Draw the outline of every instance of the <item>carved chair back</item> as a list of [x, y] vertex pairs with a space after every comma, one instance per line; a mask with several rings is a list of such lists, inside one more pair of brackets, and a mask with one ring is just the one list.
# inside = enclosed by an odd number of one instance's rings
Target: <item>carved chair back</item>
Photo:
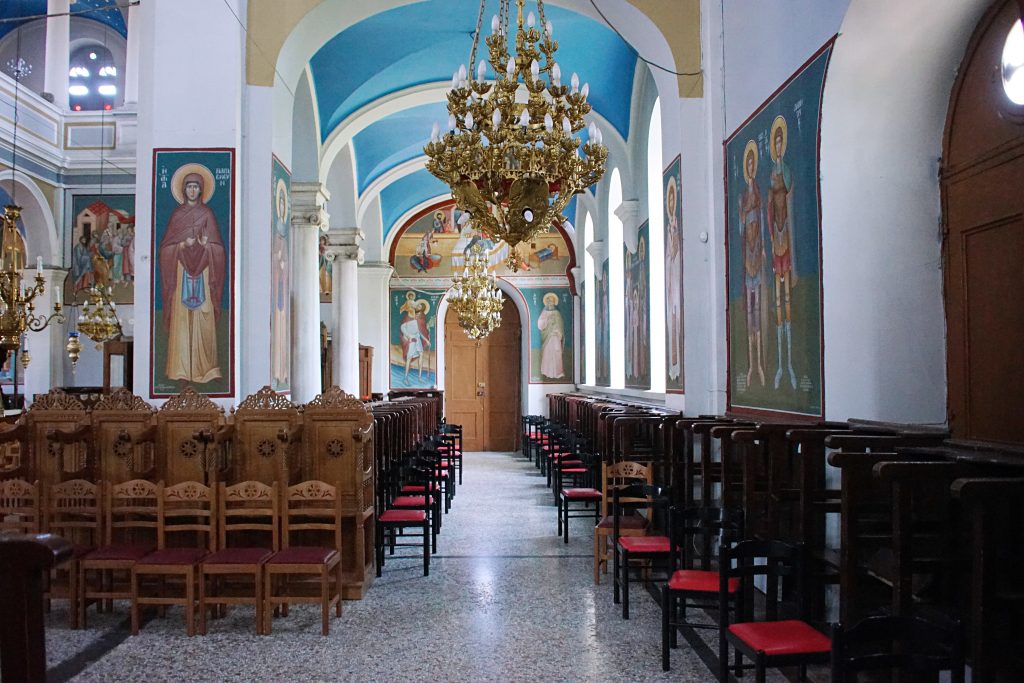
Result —
[[41, 490], [39, 482], [30, 483], [19, 478], [0, 482], [0, 530], [31, 534], [39, 533], [41, 529]]
[[218, 509], [217, 522], [219, 538], [219, 548], [247, 546], [267, 548], [275, 552], [280, 549], [280, 500], [278, 484], [276, 481], [269, 485], [250, 479], [231, 486], [220, 483], [217, 499]]
[[157, 536], [158, 548], [178, 547], [215, 549], [216, 541], [215, 489], [196, 481], [188, 481], [163, 487], [162, 504], [158, 516]]
[[52, 485], [47, 498], [44, 525], [44, 531], [58, 535], [77, 545], [87, 547], [98, 547], [102, 542], [102, 495], [101, 486], [83, 479], [77, 479]]
[[318, 480], [309, 480], [288, 487], [282, 517], [282, 547], [309, 546], [329, 547], [342, 552], [341, 520], [341, 499], [337, 487]]
[[104, 506], [104, 532], [106, 545], [156, 545], [159, 520], [163, 510], [164, 494], [164, 483], [138, 479], [134, 479], [120, 483], [106, 482], [106, 498]]

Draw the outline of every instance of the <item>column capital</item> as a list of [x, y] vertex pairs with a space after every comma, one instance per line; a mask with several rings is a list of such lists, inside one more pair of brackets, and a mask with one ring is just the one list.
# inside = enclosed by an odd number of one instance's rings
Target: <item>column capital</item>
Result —
[[630, 252], [636, 252], [637, 248], [640, 208], [639, 200], [635, 199], [626, 199], [614, 210], [614, 214], [621, 220], [623, 227], [623, 240]]
[[392, 277], [394, 270], [390, 263], [384, 262], [372, 262], [361, 264], [360, 271], [360, 277], [371, 278], [376, 278], [386, 282]]
[[340, 228], [334, 227], [327, 230], [328, 244], [324, 253], [327, 260], [333, 262], [340, 259], [356, 260], [359, 265], [363, 263], [365, 255], [361, 246], [365, 236], [362, 230], [356, 227], [346, 228]]
[[592, 256], [595, 267], [595, 278], [599, 280], [603, 278], [603, 271], [602, 267], [608, 256], [607, 242], [596, 240], [586, 247], [586, 251]]
[[584, 281], [584, 273], [583, 268], [578, 266], [572, 268], [570, 272], [574, 281], [576, 296], [579, 296], [582, 289], [582, 285]]
[[294, 228], [306, 228], [318, 231], [326, 231], [329, 225], [329, 215], [324, 208], [331, 195], [322, 182], [293, 182], [291, 186], [292, 216], [291, 223]]

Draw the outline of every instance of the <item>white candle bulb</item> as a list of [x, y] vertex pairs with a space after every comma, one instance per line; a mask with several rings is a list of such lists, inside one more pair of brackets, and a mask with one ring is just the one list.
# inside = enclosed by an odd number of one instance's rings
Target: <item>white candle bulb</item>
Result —
[[459, 83], [458, 73], [457, 71], [453, 73], [451, 85], [452, 89], [454, 89], [458, 87]]
[[439, 139], [440, 125], [436, 120], [433, 124], [431, 134], [431, 141], [435, 142]]
[[531, 119], [528, 109], [524, 108], [522, 113], [520, 117], [519, 123], [524, 127], [528, 127], [530, 123]]
[[584, 83], [582, 87], [580, 93], [585, 100], [588, 96], [589, 92], [589, 83]]
[[588, 138], [593, 141], [596, 137], [596, 131], [595, 133], [596, 127], [592, 121], [588, 126]]
[[474, 120], [472, 112], [466, 113], [465, 122], [465, 127], [468, 129], [472, 129], [474, 124]]
[[500, 125], [502, 118], [500, 109], [495, 108], [492, 115], [492, 126], [494, 129], [498, 129]]
[[466, 80], [467, 75], [467, 70], [465, 64], [461, 64], [458, 70], [458, 77], [460, 81]]
[[452, 131], [456, 129], [457, 123], [456, 117], [452, 114], [450, 114], [448, 120], [448, 130]]
[[579, 78], [577, 73], [573, 72], [570, 82], [572, 92], [575, 93], [579, 90]]
[[528, 28], [534, 28], [536, 23], [536, 17], [532, 11], [528, 13], [527, 20], [527, 24]]
[[544, 120], [544, 126], [546, 131], [551, 132], [553, 128], [553, 120], [550, 113], [545, 113]]
[[486, 74], [486, 63], [482, 60], [478, 63], [477, 74], [477, 81], [484, 81]]
[[491, 26], [492, 33], [499, 33], [500, 24], [499, 19], [497, 15], [492, 15]]
[[37, 275], [41, 276], [42, 274], [42, 262], [43, 264], [42, 256], [37, 256], [37, 257], [36, 267]]
[[596, 140], [598, 144], [603, 144], [603, 133], [600, 127], [595, 124], [596, 136]]
[[549, 38], [553, 35], [553, 26], [551, 21], [547, 21], [545, 25], [546, 32]]
[[555, 62], [552, 66], [551, 73], [552, 84], [556, 86], [560, 86], [561, 72], [559, 65]]
[[535, 80], [538, 78], [540, 69], [539, 64], [536, 60], [532, 60], [530, 69], [532, 75]]
[[507, 64], [506, 70], [506, 74], [509, 79], [515, 78], [516, 68], [515, 61], [513, 57], [509, 57]]
[[572, 135], [572, 129], [568, 118], [564, 116], [562, 123], [562, 128], [565, 135]]

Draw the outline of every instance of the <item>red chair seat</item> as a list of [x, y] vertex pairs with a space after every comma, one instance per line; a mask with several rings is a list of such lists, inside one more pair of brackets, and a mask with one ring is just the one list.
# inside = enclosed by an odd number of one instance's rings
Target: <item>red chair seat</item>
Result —
[[392, 509], [386, 511], [380, 515], [379, 520], [385, 523], [407, 523], [412, 524], [423, 523], [426, 518], [426, 513], [422, 510], [411, 510]]
[[[408, 485], [401, 488], [400, 492], [404, 494], [423, 493], [426, 487], [421, 485]], [[435, 484], [431, 484], [429, 489], [433, 492], [438, 490], [438, 486]]]
[[119, 545], [115, 546], [107, 546], [99, 548], [87, 554], [83, 559], [91, 560], [114, 561], [136, 561], [151, 553], [155, 548], [152, 546], [136, 546]]
[[[620, 529], [633, 530], [641, 529], [645, 528], [647, 522], [645, 518], [639, 515], [633, 514], [620, 517]], [[596, 527], [603, 529], [612, 529], [614, 525], [614, 516], [608, 515], [600, 520]]]
[[670, 548], [670, 542], [667, 536], [628, 536], [618, 538], [618, 545], [628, 552], [635, 554], [647, 554], [668, 553]]
[[[718, 593], [720, 585], [719, 575], [718, 571], [690, 570], [677, 570], [673, 574], [668, 583], [669, 590], [673, 590]], [[739, 578], [733, 577], [728, 579], [728, 592], [732, 593], [739, 589], [740, 582]]]
[[333, 556], [337, 555], [337, 551], [331, 548], [295, 546], [283, 549], [275, 554], [268, 560], [268, 564], [326, 564]]
[[600, 500], [602, 497], [602, 493], [596, 489], [590, 488], [571, 488], [561, 490], [561, 495], [566, 498], [572, 500]]
[[72, 548], [72, 555], [71, 559], [74, 560], [81, 559], [95, 550], [94, 546], [89, 546], [78, 544], [74, 544]]
[[562, 474], [583, 474], [588, 471], [584, 468], [562, 468], [561, 470]]
[[395, 498], [392, 505], [397, 508], [424, 508], [427, 504], [427, 496], [400, 496]]
[[729, 625], [728, 631], [755, 650], [773, 656], [830, 652], [831, 648], [830, 639], [803, 621], [795, 620], [744, 623]]
[[256, 564], [264, 562], [274, 554], [272, 550], [261, 548], [227, 548], [213, 553], [203, 559], [203, 564]]
[[166, 548], [168, 549], [158, 550], [140, 559], [138, 563], [142, 565], [176, 565], [180, 566], [197, 564], [201, 560], [209, 553], [206, 550], [194, 548]]

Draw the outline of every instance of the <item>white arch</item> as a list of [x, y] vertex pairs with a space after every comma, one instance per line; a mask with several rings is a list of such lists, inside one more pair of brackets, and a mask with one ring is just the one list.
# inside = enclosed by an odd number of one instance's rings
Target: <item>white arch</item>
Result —
[[[828, 419], [855, 417], [901, 421], [944, 422], [946, 418], [945, 347], [938, 168], [951, 89], [968, 41], [990, 0], [905, 0], [897, 4], [852, 0], [833, 52], [824, 93], [821, 135], [821, 170], [825, 393]], [[903, 30], [909, 20], [915, 24], [912, 33]]]
[[[27, 257], [29, 265], [40, 255], [47, 264], [62, 265], [61, 247], [57, 232], [54, 216], [45, 196], [32, 178], [22, 172], [6, 169], [0, 172], [0, 186], [11, 196], [18, 194], [22, 211], [22, 219], [26, 228], [26, 241]], [[45, 239], [41, 242], [32, 226], [41, 224], [44, 229]], [[31, 202], [24, 201], [25, 194], [20, 190], [27, 192], [32, 198]], [[19, 191], [16, 193], [12, 191], [16, 183]]]
[[307, 68], [300, 82], [293, 101], [291, 148], [291, 167], [293, 180], [307, 182], [326, 180], [326, 174], [321, 177], [320, 166], [320, 133], [315, 91], [311, 74]]

